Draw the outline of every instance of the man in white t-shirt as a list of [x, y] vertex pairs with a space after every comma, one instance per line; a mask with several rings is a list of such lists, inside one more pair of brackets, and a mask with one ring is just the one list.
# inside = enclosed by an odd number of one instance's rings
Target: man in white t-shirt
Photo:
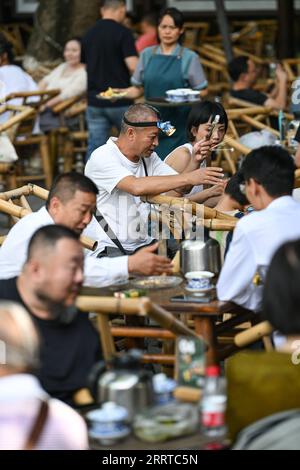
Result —
[[216, 184], [223, 176], [221, 168], [203, 168], [179, 174], [161, 160], [154, 151], [158, 143], [159, 130], [170, 129], [169, 125], [160, 121], [159, 112], [154, 108], [146, 104], [135, 104], [128, 109], [124, 115], [120, 134], [118, 138], [110, 138], [107, 143], [94, 151], [86, 165], [85, 174], [91, 178], [98, 187], [97, 208], [110, 230], [110, 238], [107, 243], [107, 247], [116, 247], [116, 241], [120, 243], [123, 250], [131, 252], [154, 241], [148, 234], [148, 221], [149, 205], [141, 202], [140, 196], [149, 194], [156, 195], [174, 190], [183, 194], [190, 191], [194, 185], [203, 184]]

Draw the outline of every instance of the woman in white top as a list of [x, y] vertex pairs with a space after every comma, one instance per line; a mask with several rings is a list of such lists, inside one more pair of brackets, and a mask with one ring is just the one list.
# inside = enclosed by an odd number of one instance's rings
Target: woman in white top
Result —
[[52, 89], [60, 89], [60, 94], [47, 102], [45, 111], [41, 116], [41, 128], [45, 131], [49, 130], [60, 125], [58, 117], [52, 112], [52, 108], [57, 104], [62, 101], [84, 93], [87, 88], [87, 75], [84, 64], [80, 63], [81, 49], [81, 42], [79, 38], [74, 38], [67, 41], [64, 48], [64, 62], [58, 66], [39, 83], [39, 89], [43, 90]]
[[[211, 154], [214, 148], [222, 142], [228, 127], [228, 118], [224, 108], [220, 103], [204, 101], [193, 107], [188, 117], [187, 124], [187, 134], [190, 142], [178, 147], [174, 150], [166, 157], [165, 162], [179, 173], [184, 172], [189, 164], [194, 154], [199, 162], [199, 167], [211, 166]], [[223, 193], [225, 183], [222, 182], [206, 189], [201, 185], [194, 187], [187, 197], [191, 200], [200, 203], [206, 202], [210, 199], [219, 196]], [[219, 121], [214, 130], [211, 136], [209, 136], [212, 127], [212, 123], [217, 115], [220, 116]]]
[[[4, 101], [7, 96], [12, 93], [23, 92], [33, 92], [37, 90], [37, 85], [29, 74], [28, 74], [20, 67], [14, 64], [13, 45], [0, 33], [0, 102]], [[14, 105], [22, 105], [22, 98], [16, 98], [9, 101], [9, 104]], [[0, 123], [2, 123], [9, 118], [9, 112], [0, 115]]]

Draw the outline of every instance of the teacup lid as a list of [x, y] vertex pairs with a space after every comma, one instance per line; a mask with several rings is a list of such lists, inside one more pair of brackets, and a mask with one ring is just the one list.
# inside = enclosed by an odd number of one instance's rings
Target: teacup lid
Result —
[[126, 408], [118, 405], [113, 402], [105, 402], [100, 409], [94, 410], [88, 413], [87, 413], [86, 417], [91, 421], [100, 422], [104, 423], [111, 422], [126, 420], [128, 417], [128, 412]]
[[169, 378], [163, 373], [158, 373], [160, 374], [155, 374], [153, 377], [153, 381], [154, 391], [157, 393], [165, 393], [172, 392], [176, 386], [176, 381], [173, 379]]
[[209, 271], [192, 271], [186, 273], [185, 276], [186, 279], [197, 279], [210, 278], [214, 277], [214, 273], [213, 273]]

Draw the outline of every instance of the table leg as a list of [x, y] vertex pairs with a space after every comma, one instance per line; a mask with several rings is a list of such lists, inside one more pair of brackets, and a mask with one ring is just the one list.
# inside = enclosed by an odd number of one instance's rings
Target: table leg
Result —
[[217, 342], [215, 330], [215, 325], [214, 320], [210, 317], [196, 316], [194, 317], [195, 325], [195, 329], [196, 333], [202, 336], [208, 345], [208, 349], [206, 352], [206, 365], [212, 365], [219, 363], [217, 352]]

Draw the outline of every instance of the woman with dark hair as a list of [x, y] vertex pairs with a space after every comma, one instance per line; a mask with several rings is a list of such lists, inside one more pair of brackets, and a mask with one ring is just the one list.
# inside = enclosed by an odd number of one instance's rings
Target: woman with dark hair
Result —
[[[207, 101], [203, 102], [193, 107], [189, 114], [187, 122], [187, 128], [188, 142], [178, 147], [174, 150], [166, 157], [165, 162], [180, 174], [188, 169], [194, 169], [198, 167], [203, 167], [210, 166], [212, 149], [221, 143], [227, 130], [228, 124], [228, 118], [224, 107], [219, 103]], [[191, 200], [197, 202], [202, 203], [213, 197], [220, 196], [223, 192], [225, 184], [221, 183], [204, 190], [202, 185], [195, 186], [187, 197]], [[215, 127], [211, 135], [212, 128], [212, 124], [217, 115], [219, 118], [219, 122]], [[194, 158], [196, 167], [190, 168], [191, 162]]]
[[[132, 79], [133, 87], [125, 89], [128, 97], [134, 99], [139, 97], [145, 94], [145, 99], [150, 101], [158, 97], [164, 97], [166, 90], [180, 88], [192, 88], [199, 91], [199, 96], [206, 94], [207, 82], [205, 75], [197, 54], [181, 45], [181, 40], [184, 33], [184, 21], [182, 13], [175, 8], [167, 8], [161, 14], [158, 21], [158, 28], [159, 46], [155, 46], [147, 48], [142, 52], [136, 69]], [[164, 159], [174, 148], [186, 142], [186, 122], [189, 111], [189, 106], [167, 107], [158, 107], [164, 121], [171, 121], [177, 131], [170, 137], [163, 135], [160, 136], [160, 141], [157, 152], [161, 159]]]
[[274, 255], [268, 269], [264, 285], [262, 318], [267, 321], [282, 335], [281, 344], [276, 346], [276, 351], [256, 351], [242, 352], [234, 356], [227, 361], [228, 396], [228, 406], [227, 411], [229, 431], [233, 439], [240, 430], [252, 423], [272, 414], [287, 410], [300, 408], [300, 288], [300, 240], [284, 243]]
[[60, 94], [47, 102], [45, 111], [41, 115], [40, 122], [40, 126], [43, 131], [47, 131], [60, 125], [59, 117], [52, 112], [52, 108], [61, 101], [83, 94], [87, 88], [87, 75], [84, 64], [80, 63], [81, 49], [81, 39], [76, 37], [68, 40], [65, 44], [64, 49], [64, 57], [65, 61], [58, 66], [42, 79], [39, 83], [39, 88], [42, 90], [53, 89], [60, 89]]
[[[28, 74], [20, 67], [14, 64], [14, 60], [13, 47], [11, 43], [7, 41], [4, 35], [0, 34], [0, 101], [4, 100], [6, 96], [12, 93], [23, 92], [32, 92], [37, 90], [37, 85], [29, 74]], [[19, 105], [23, 102], [21, 98], [17, 98], [9, 101], [9, 103], [13, 105]], [[0, 117], [0, 122], [4, 122], [8, 117], [8, 113], [3, 113]]]

